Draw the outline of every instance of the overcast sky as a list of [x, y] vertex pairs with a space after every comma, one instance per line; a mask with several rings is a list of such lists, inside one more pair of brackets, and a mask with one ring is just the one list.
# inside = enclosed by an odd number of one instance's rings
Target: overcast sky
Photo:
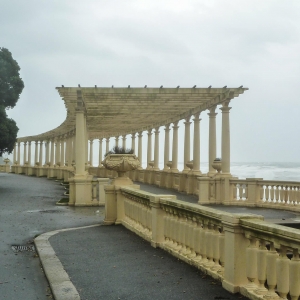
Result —
[[[300, 75], [300, 1], [222, 0], [176, 1], [138, 0], [76, 0], [52, 1], [30, 0], [0, 0], [0, 47], [8, 48], [21, 67], [21, 75], [25, 84], [25, 88], [16, 107], [7, 113], [15, 120], [19, 128], [19, 136], [35, 135], [57, 127], [64, 121], [66, 114], [64, 105], [55, 88], [62, 85], [75, 87], [79, 83], [83, 86], [125, 86], [140, 87], [146, 85], [153, 87], [176, 87], [209, 86], [248, 87], [249, 91], [232, 101], [230, 117], [231, 127], [231, 161], [300, 161], [300, 143], [299, 124], [300, 100], [298, 95]], [[207, 153], [208, 116], [203, 111], [201, 125], [201, 153]], [[220, 126], [221, 113], [218, 113], [218, 131]], [[217, 143], [220, 149], [220, 135]]]

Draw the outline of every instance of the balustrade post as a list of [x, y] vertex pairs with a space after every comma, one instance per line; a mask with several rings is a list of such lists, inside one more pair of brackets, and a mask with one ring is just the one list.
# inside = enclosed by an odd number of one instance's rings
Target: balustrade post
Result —
[[99, 138], [99, 160], [98, 167], [101, 167], [102, 164], [101, 164], [103, 157], [102, 149], [102, 145], [103, 139], [101, 138]]
[[90, 155], [89, 159], [91, 168], [93, 165], [93, 139], [90, 139], [89, 143], [90, 141], [90, 152], [89, 157]]
[[27, 157], [27, 142], [24, 142], [23, 147], [24, 147], [23, 158], [23, 165], [25, 165]]
[[229, 112], [231, 108], [230, 106], [229, 108], [229, 102], [231, 101], [226, 101], [222, 103], [222, 108], [220, 108], [222, 112], [222, 174], [225, 175], [231, 175], [230, 172], [230, 131]]
[[140, 162], [140, 167], [142, 170], [142, 132], [139, 132], [138, 135], [138, 158]]
[[168, 125], [165, 125], [165, 135], [164, 152], [164, 171], [168, 170], [170, 168], [167, 165], [167, 164], [169, 161], [169, 157], [170, 149], [169, 140], [170, 128], [170, 124], [166, 124]]
[[178, 121], [173, 123], [173, 137], [172, 154], [172, 165], [171, 172], [174, 173], [178, 173], [178, 130], [179, 126], [178, 125]]
[[154, 158], [154, 170], [159, 170], [159, 127], [158, 127], [156, 128], [155, 129], [155, 141]]
[[184, 144], [184, 166], [183, 173], [187, 173], [189, 172], [189, 168], [186, 165], [190, 159], [190, 123], [191, 125], [190, 119], [190, 115], [188, 118], [187, 116], [185, 123], [184, 121], [185, 127]]
[[216, 106], [214, 106], [210, 108], [210, 113], [208, 113], [209, 119], [209, 170], [208, 175], [210, 176], [215, 174], [217, 172], [216, 171], [212, 166], [213, 162], [216, 157], [216, 117], [217, 113], [215, 112]]
[[198, 113], [194, 115], [194, 120], [193, 118], [194, 124], [194, 138], [193, 157], [193, 174], [198, 175], [202, 174], [201, 173], [200, 168], [200, 123], [201, 119], [198, 117], [200, 117], [200, 113]]
[[147, 165], [146, 169], [151, 169], [151, 167], [149, 163], [151, 162], [152, 156], [152, 129], [149, 129], [147, 134], [148, 134], [147, 151]]

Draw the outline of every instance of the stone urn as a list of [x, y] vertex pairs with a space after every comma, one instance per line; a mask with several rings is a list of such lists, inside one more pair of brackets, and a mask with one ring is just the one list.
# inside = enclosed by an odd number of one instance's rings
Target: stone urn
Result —
[[11, 161], [7, 158], [6, 158], [3, 160], [6, 165]]
[[217, 158], [213, 161], [212, 166], [215, 170], [217, 170], [218, 173], [220, 173], [222, 169], [222, 162], [220, 158]]
[[125, 185], [132, 184], [132, 181], [126, 176], [126, 172], [134, 170], [139, 168], [140, 166], [140, 162], [136, 155], [132, 154], [108, 154], [102, 162], [101, 162], [106, 169], [115, 171], [118, 173], [118, 177], [114, 180], [113, 184]]
[[189, 161], [186, 163], [186, 165], [190, 170], [193, 170], [193, 160]]

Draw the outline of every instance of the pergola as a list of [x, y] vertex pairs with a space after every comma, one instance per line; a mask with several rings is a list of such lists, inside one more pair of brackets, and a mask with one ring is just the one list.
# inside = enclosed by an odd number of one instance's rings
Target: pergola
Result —
[[113, 87], [109, 88], [101, 87], [66, 87], [62, 86], [56, 88], [64, 101], [67, 112], [66, 120], [62, 124], [56, 128], [47, 132], [38, 135], [19, 138], [17, 142], [40, 141], [44, 141], [68, 134], [74, 132], [76, 123], [76, 107], [79, 106], [83, 108], [85, 113], [87, 131], [89, 139], [100, 138], [106, 138], [114, 136], [119, 136], [143, 131], [173, 123], [221, 104], [238, 96], [248, 89], [243, 87], [235, 88], [195, 88], [166, 88], [162, 87], [158, 88], [134, 88], [130, 87], [126, 88], [119, 88]]

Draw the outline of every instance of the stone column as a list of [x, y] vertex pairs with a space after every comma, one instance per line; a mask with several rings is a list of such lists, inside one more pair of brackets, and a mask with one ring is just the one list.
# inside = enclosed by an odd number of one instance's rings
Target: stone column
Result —
[[200, 113], [198, 113], [194, 115], [194, 138], [193, 157], [193, 173], [197, 175], [201, 174], [200, 167], [200, 123], [201, 119], [198, 117], [200, 117]]
[[75, 146], [76, 150], [76, 175], [74, 176], [81, 176], [86, 174], [85, 169], [85, 161], [86, 157], [85, 150], [86, 152], [85, 135], [85, 129], [86, 131], [85, 120], [84, 111], [83, 107], [79, 106], [77, 106], [76, 111], [76, 142]]
[[65, 141], [63, 137], [61, 140], [61, 147], [60, 160], [61, 164], [59, 165], [62, 167], [64, 167], [65, 161]]
[[93, 141], [94, 140], [90, 139], [90, 165], [92, 168], [93, 164]]
[[54, 139], [51, 140], [51, 144], [50, 159], [50, 167], [53, 167], [54, 165]]
[[76, 164], [76, 131], [75, 133], [72, 140], [72, 156], [71, 167], [73, 162]]
[[148, 135], [147, 152], [147, 165], [146, 169], [150, 169], [151, 168], [149, 164], [152, 158], [152, 129], [149, 129], [148, 131]]
[[88, 163], [88, 143], [89, 143], [87, 126], [86, 121], [86, 115], [84, 115], [84, 136], [85, 152], [85, 165], [89, 164]]
[[222, 163], [222, 174], [226, 175], [230, 175], [230, 133], [229, 112], [231, 108], [230, 106], [229, 108], [229, 102], [231, 101], [227, 101], [222, 103], [222, 108], [220, 108], [222, 112]]
[[45, 143], [45, 155], [44, 162], [45, 160], [45, 164], [46, 166], [49, 161], [49, 140], [46, 140]]
[[210, 113], [208, 113], [209, 119], [209, 171], [208, 175], [212, 175], [216, 173], [216, 171], [212, 166], [213, 162], [216, 157], [216, 117], [217, 113], [215, 113], [216, 106], [214, 106], [210, 108]]
[[35, 155], [34, 162], [34, 166], [36, 166], [36, 164], [38, 161], [38, 141], [35, 141]]
[[185, 173], [189, 172], [189, 168], [186, 165], [189, 160], [190, 162], [190, 124], [191, 124], [190, 120], [190, 116], [186, 118], [185, 127], [184, 145], [184, 166], [183, 173]]
[[115, 139], [115, 146], [118, 147], [119, 145], [119, 136], [116, 136]]
[[59, 161], [60, 163], [60, 142], [61, 141], [57, 140], [55, 145], [56, 145], [55, 159], [56, 165]]
[[109, 152], [109, 142], [110, 138], [106, 138], [106, 153], [105, 154]]
[[155, 129], [155, 136], [154, 153], [154, 170], [159, 170], [159, 127], [158, 127], [156, 128]]
[[31, 141], [29, 141], [28, 144], [28, 157], [27, 162], [28, 160], [28, 165], [31, 166]]
[[173, 123], [173, 138], [172, 155], [172, 166], [171, 171], [174, 173], [178, 173], [178, 130], [179, 126], [178, 125], [178, 121]]
[[67, 134], [66, 138], [65, 153], [65, 164], [68, 163], [69, 165], [70, 161], [70, 138]]
[[40, 145], [39, 156], [39, 166], [42, 166], [43, 154], [43, 141], [40, 141]]
[[21, 150], [20, 146], [20, 142], [18, 142], [18, 151], [17, 158], [18, 156], [17, 162], [18, 160], [18, 165], [20, 165], [20, 150]]
[[122, 148], [126, 149], [126, 135], [123, 135], [122, 138]]
[[103, 159], [102, 147], [102, 143], [103, 139], [101, 137], [99, 140], [99, 160], [98, 167], [101, 167], [101, 162]]
[[164, 170], [168, 170], [170, 168], [167, 165], [167, 164], [169, 160], [169, 155], [170, 149], [169, 140], [170, 128], [170, 124], [166, 124], [168, 125], [165, 125], [165, 135], [164, 152]]
[[135, 153], [135, 143], [136, 134], [134, 133], [133, 132], [132, 137], [131, 149], [133, 149]]
[[139, 132], [138, 135], [138, 158], [140, 162], [141, 167], [142, 169], [142, 132]]
[[23, 146], [24, 145], [23, 160], [23, 165], [25, 165], [27, 158], [27, 142], [24, 142]]
[[14, 144], [13, 157], [13, 163], [14, 165], [16, 161], [17, 147], [17, 143]]

